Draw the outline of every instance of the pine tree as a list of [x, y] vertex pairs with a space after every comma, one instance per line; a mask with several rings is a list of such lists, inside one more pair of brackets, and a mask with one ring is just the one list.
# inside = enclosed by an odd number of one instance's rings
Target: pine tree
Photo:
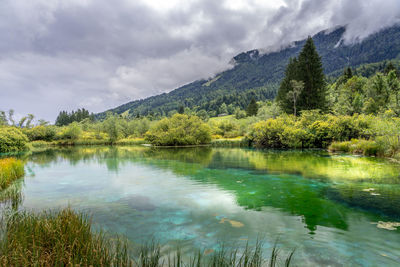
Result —
[[390, 61], [386, 67], [385, 66], [384, 72], [386, 75], [393, 70], [395, 70], [397, 73], [397, 69], [396, 68], [391, 61]]
[[298, 110], [307, 110], [314, 109], [327, 110], [327, 100], [326, 98], [327, 90], [325, 78], [323, 71], [321, 59], [317, 52], [313, 41], [311, 37], [309, 37], [306, 42], [302, 50], [299, 55], [298, 60], [298, 70], [299, 80], [304, 82], [304, 88], [301, 93], [299, 97]]
[[249, 116], [253, 116], [257, 115], [258, 110], [258, 106], [256, 101], [253, 97], [252, 99], [247, 107], [246, 112], [248, 117]]
[[288, 92], [293, 90], [291, 82], [293, 80], [304, 82], [304, 87], [299, 96], [297, 102], [297, 111], [315, 109], [327, 110], [327, 100], [326, 98], [327, 90], [325, 78], [323, 71], [321, 59], [316, 50], [315, 46], [311, 37], [309, 37], [298, 57], [290, 60], [285, 72], [285, 76], [281, 83], [280, 87], [277, 94], [277, 101], [282, 109], [287, 113], [294, 113], [293, 100], [288, 98]]
[[349, 67], [347, 67], [344, 72], [343, 77], [344, 75], [345, 81], [346, 81], [352, 78], [353, 76], [352, 69]]
[[391, 61], [390, 61], [386, 67], [385, 67], [384, 71], [385, 75], [387, 75], [392, 71], [396, 71], [394, 72], [396, 76], [396, 77], [400, 77], [400, 75], [399, 70], [395, 67]]

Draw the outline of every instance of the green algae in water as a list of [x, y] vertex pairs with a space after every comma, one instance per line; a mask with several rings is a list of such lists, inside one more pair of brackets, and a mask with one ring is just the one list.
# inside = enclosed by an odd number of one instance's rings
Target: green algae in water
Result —
[[[284, 252], [289, 252], [296, 247], [295, 264], [303, 266], [338, 266], [345, 265], [358, 266], [397, 265], [400, 260], [400, 230], [395, 226], [400, 220], [400, 192], [399, 165], [381, 159], [343, 155], [331, 155], [322, 151], [263, 151], [250, 149], [200, 148], [177, 148], [156, 149], [145, 147], [92, 147], [55, 149], [32, 154], [28, 159], [28, 166], [35, 176], [27, 178], [22, 189], [23, 199], [22, 207], [37, 210], [71, 205], [74, 209], [86, 211], [92, 215], [95, 227], [126, 235], [132, 243], [144, 243], [153, 238], [161, 242], [166, 250], [179, 244], [183, 252], [195, 251], [199, 249], [218, 250], [221, 242], [244, 248], [248, 241], [253, 243], [261, 234], [266, 240], [266, 250], [271, 249], [278, 236]], [[384, 229], [385, 223], [391, 223], [391, 230]]]

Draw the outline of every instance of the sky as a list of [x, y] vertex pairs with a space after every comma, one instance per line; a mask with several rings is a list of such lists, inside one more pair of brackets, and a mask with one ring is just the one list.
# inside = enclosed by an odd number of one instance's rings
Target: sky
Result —
[[348, 25], [344, 38], [347, 45], [356, 42], [381, 29], [400, 22], [400, 0], [394, 0], [184, 0], [0, 0], [0, 110], [14, 109], [17, 118], [32, 112], [38, 119], [44, 119], [53, 122], [61, 110], [71, 111], [81, 107], [93, 112], [100, 112], [131, 101], [166, 92], [198, 79], [209, 78], [219, 72], [232, 67], [229, 63], [231, 58], [241, 52], [257, 48], [267, 52], [275, 50], [320, 31], [342, 25]]

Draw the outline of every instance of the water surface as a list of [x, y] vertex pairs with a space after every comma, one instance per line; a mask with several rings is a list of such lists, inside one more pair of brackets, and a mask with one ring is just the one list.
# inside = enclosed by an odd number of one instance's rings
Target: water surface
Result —
[[400, 165], [381, 159], [344, 155], [333, 155], [320, 151], [267, 151], [233, 148], [205, 148], [155, 149], [140, 146], [136, 147], [93, 147], [53, 149], [31, 154], [27, 159], [27, 173], [22, 190], [24, 198], [21, 208], [38, 210], [62, 207], [69, 205], [75, 209], [90, 212], [95, 226], [117, 233], [126, 235], [133, 244], [143, 243], [153, 238], [167, 247], [181, 246], [184, 252], [198, 249], [217, 250], [222, 242], [230, 245], [243, 246], [248, 242], [252, 243], [260, 235], [265, 241], [265, 250], [267, 255], [277, 238], [284, 254], [296, 247], [295, 262], [301, 266], [398, 266], [400, 262], [400, 229], [391, 227], [390, 222], [400, 222]]

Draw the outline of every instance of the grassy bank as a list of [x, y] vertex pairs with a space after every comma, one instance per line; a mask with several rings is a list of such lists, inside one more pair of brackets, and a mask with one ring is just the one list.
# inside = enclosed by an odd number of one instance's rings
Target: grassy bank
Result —
[[162, 255], [160, 244], [152, 243], [140, 246], [135, 253], [136, 257], [131, 258], [130, 249], [127, 242], [120, 238], [112, 238], [101, 232], [93, 232], [90, 218], [82, 213], [77, 213], [67, 208], [56, 212], [45, 211], [37, 214], [29, 212], [7, 212], [3, 215], [2, 232], [0, 243], [0, 265], [5, 266], [144, 266], [238, 266], [277, 266], [282, 263], [286, 266], [290, 265], [294, 252], [289, 253], [284, 259], [280, 259], [279, 250], [274, 247], [268, 260], [263, 257], [261, 242], [257, 242], [254, 247], [247, 246], [243, 251], [236, 250], [230, 250], [223, 248], [210, 254], [205, 251], [199, 251], [188, 257], [182, 255], [179, 249], [168, 255]]
[[84, 214], [74, 212], [70, 209], [65, 209], [58, 212], [45, 212], [38, 214], [23, 212], [11, 212], [5, 215], [3, 222], [3, 233], [0, 248], [0, 262], [2, 266], [90, 266], [130, 266], [130, 260], [128, 256], [126, 243], [118, 239], [115, 240], [107, 239], [103, 233], [93, 233], [90, 221]]
[[0, 190], [3, 190], [9, 186], [12, 182], [21, 177], [24, 175], [24, 165], [22, 161], [14, 158], [6, 158], [4, 159], [0, 159]]
[[211, 146], [216, 147], [249, 147], [249, 140], [246, 138], [242, 136], [241, 137], [231, 138], [224, 138], [212, 139], [211, 144]]
[[55, 147], [58, 146], [68, 146], [91, 145], [137, 145], [144, 144], [146, 143], [144, 139], [145, 138], [125, 138], [112, 142], [107, 139], [89, 139], [67, 140], [45, 141], [34, 141], [30, 143], [31, 147], [34, 148]]
[[384, 149], [377, 144], [377, 142], [370, 140], [362, 140], [354, 139], [350, 141], [338, 142], [334, 142], [329, 146], [328, 150], [332, 152], [342, 152], [346, 153], [359, 154], [369, 156], [384, 156]]

